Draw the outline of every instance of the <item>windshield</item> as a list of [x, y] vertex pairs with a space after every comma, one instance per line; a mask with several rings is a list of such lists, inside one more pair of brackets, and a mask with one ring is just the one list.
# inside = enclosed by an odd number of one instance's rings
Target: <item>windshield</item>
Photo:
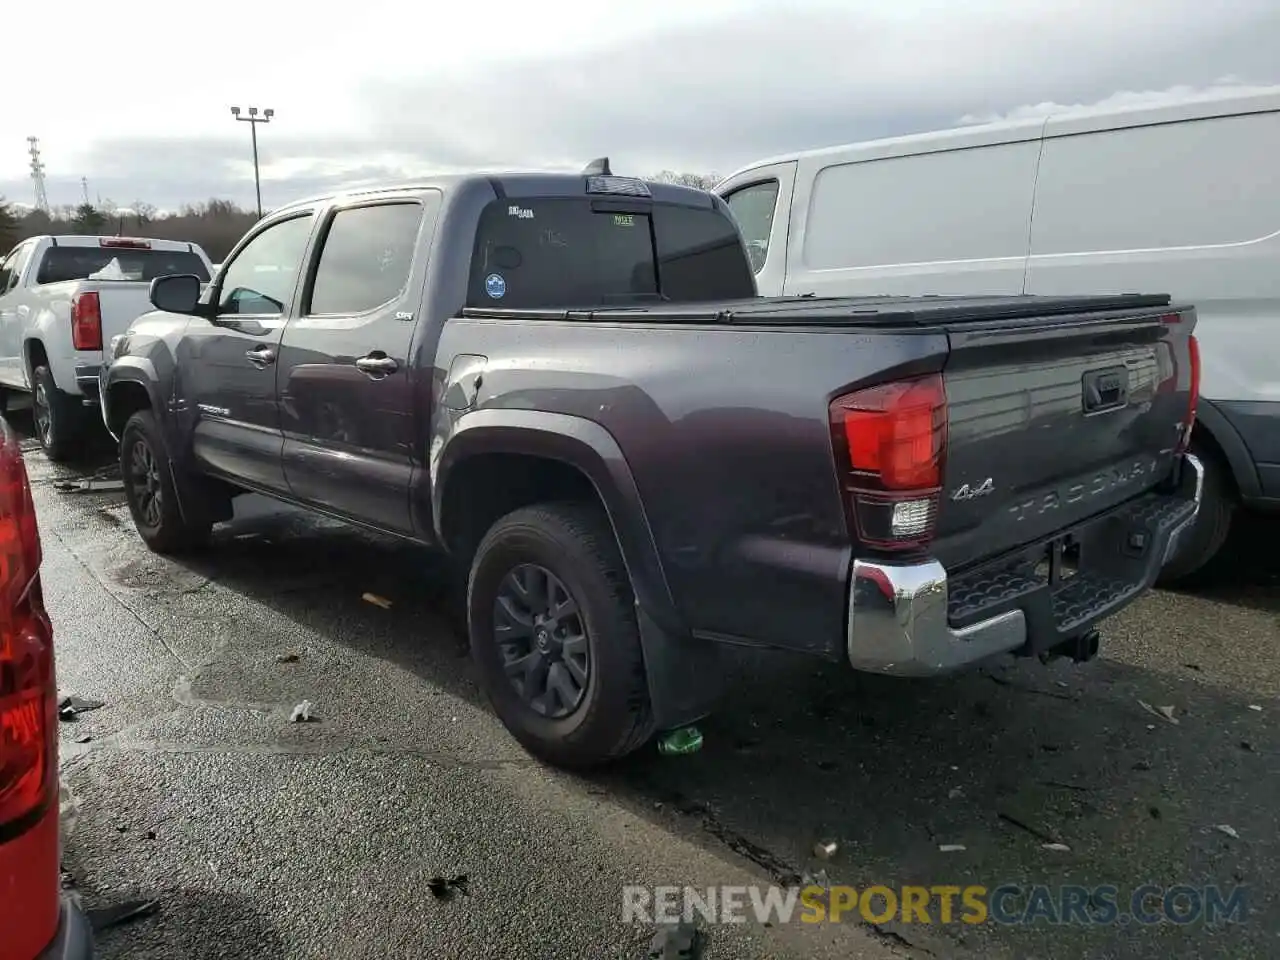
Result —
[[471, 269], [468, 305], [519, 308], [603, 306], [659, 300], [690, 301], [754, 297], [755, 284], [734, 222], [719, 211], [655, 203], [651, 213], [626, 213], [592, 209], [591, 199], [494, 200], [481, 215]]
[[41, 284], [90, 279], [113, 281], [149, 281], [165, 275], [193, 274], [203, 282], [210, 279], [208, 268], [197, 254], [186, 251], [168, 251], [112, 247], [60, 246], [49, 248], [45, 253], [38, 270], [35, 282]]

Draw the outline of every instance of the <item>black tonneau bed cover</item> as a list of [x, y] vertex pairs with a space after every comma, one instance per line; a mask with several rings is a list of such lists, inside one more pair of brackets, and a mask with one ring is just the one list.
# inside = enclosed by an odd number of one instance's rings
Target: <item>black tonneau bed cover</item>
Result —
[[1171, 297], [1166, 294], [1123, 294], [1115, 295], [1055, 296], [1017, 295], [1004, 296], [834, 297], [795, 296], [701, 303], [648, 303], [637, 305], [565, 309], [507, 309], [469, 306], [462, 312], [463, 317], [595, 321], [640, 321], [756, 325], [789, 324], [807, 326], [821, 326], [918, 324], [925, 325], [962, 321], [983, 321], [1165, 309], [1171, 308]]

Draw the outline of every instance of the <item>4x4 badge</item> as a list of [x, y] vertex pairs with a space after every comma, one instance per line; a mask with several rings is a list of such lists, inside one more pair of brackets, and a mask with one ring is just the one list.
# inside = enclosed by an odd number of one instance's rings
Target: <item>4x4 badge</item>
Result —
[[988, 495], [994, 492], [994, 486], [993, 479], [989, 477], [976, 487], [972, 487], [967, 483], [950, 493], [950, 500], [955, 501], [967, 501]]

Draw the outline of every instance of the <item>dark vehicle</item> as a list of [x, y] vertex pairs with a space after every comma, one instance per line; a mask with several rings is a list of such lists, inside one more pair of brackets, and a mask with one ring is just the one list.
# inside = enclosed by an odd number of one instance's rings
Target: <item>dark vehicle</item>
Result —
[[465, 577], [471, 649], [496, 713], [527, 749], [560, 764], [589, 764], [626, 754], [655, 734], [702, 718], [718, 696], [722, 644], [785, 647], [893, 675], [938, 674], [999, 653], [1094, 655], [1097, 622], [1144, 591], [1198, 506], [1201, 466], [1184, 452], [1197, 394], [1192, 310], [1158, 296], [1056, 298], [758, 299], [743, 242], [722, 200], [698, 190], [590, 174], [463, 176], [297, 203], [264, 219], [236, 247], [205, 294], [194, 276], [154, 281], [153, 305], [117, 343], [101, 384], [105, 422], [120, 444], [128, 500], [139, 532], [153, 551], [172, 552], [201, 545], [241, 491], [253, 491], [448, 551]]
[[28, 477], [19, 441], [5, 420], [0, 417], [0, 956], [8, 960], [92, 960], [92, 936], [86, 916], [62, 891], [59, 867], [58, 704], [52, 627], [43, 602], [40, 574], [42, 551]]

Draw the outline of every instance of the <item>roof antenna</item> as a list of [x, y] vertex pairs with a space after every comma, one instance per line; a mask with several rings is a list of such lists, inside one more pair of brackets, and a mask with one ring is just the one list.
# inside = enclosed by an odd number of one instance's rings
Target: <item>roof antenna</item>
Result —
[[583, 171], [583, 175], [588, 176], [612, 176], [608, 157], [601, 157], [590, 162]]

